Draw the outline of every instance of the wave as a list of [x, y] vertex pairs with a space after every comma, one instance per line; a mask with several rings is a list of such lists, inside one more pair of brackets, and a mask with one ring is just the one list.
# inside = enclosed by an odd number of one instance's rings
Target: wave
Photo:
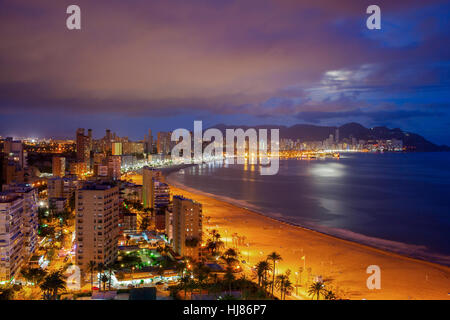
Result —
[[176, 187], [195, 194], [198, 194], [228, 203], [237, 207], [249, 210], [268, 218], [297, 227], [321, 233], [341, 239], [350, 241], [369, 246], [378, 249], [395, 253], [412, 258], [423, 260], [436, 263], [450, 267], [450, 256], [434, 252], [430, 252], [429, 248], [424, 245], [418, 245], [369, 236], [351, 231], [346, 229], [322, 226], [312, 222], [304, 221], [299, 222], [297, 219], [288, 219], [283, 213], [277, 212], [266, 212], [259, 206], [250, 203], [244, 200], [238, 200], [226, 196], [209, 193], [183, 184], [172, 176], [172, 173], [166, 176], [167, 182]]

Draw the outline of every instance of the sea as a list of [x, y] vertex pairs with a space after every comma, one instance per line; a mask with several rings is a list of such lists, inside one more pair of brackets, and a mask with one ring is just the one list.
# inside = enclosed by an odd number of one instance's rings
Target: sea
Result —
[[332, 158], [309, 160], [289, 159], [280, 161], [278, 174], [271, 176], [261, 175], [259, 165], [228, 165], [223, 162], [212, 162], [190, 167], [171, 173], [168, 177], [168, 182], [177, 186], [246, 208], [275, 219], [345, 239], [409, 256], [450, 266], [450, 153], [342, 153], [339, 159]]

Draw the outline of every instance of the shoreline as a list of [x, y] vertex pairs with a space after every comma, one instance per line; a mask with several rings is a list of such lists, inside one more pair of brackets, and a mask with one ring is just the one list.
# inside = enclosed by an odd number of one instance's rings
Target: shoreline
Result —
[[[304, 253], [307, 261], [306, 268], [312, 268], [312, 275], [321, 275], [325, 278], [333, 278], [332, 285], [346, 292], [344, 296], [353, 299], [365, 298], [370, 299], [450, 299], [450, 268], [444, 265], [384, 249], [336, 236], [269, 216], [249, 208], [245, 208], [204, 194], [200, 191], [187, 190], [167, 181], [170, 185], [173, 194], [179, 193], [202, 203], [205, 211], [204, 216], [210, 216], [212, 221], [206, 224], [207, 229], [218, 229], [223, 236], [236, 232], [240, 235], [245, 235], [250, 243], [263, 251], [266, 256], [268, 252], [276, 251], [286, 258], [280, 264], [281, 271], [288, 268], [294, 273], [301, 264], [299, 256]], [[365, 269], [372, 264], [378, 264], [382, 271], [382, 280], [391, 279], [393, 283], [402, 282], [397, 286], [390, 286], [388, 290], [374, 290], [368, 290], [366, 286], [367, 275]], [[249, 262], [253, 265], [258, 254], [242, 245], [239, 249], [244, 257], [253, 255]], [[276, 230], [279, 234], [282, 229], [291, 235], [283, 240], [273, 234]], [[243, 224], [247, 224], [247, 219], [252, 221], [251, 227], [243, 228]], [[345, 275], [340, 270], [336, 275], [336, 269], [342, 269], [349, 273]], [[344, 261], [336, 264], [335, 259]], [[310, 253], [319, 249], [320, 253]], [[388, 268], [388, 275], [383, 271]], [[404, 291], [398, 288], [409, 288]], [[330, 263], [327, 267], [323, 265]]]
[[[450, 267], [450, 257], [436, 253], [426, 256], [419, 253], [407, 253], [405, 248], [404, 250], [391, 248], [396, 245], [401, 245], [407, 247], [423, 247], [426, 251], [426, 247], [418, 245], [406, 243], [380, 238], [371, 237], [348, 230], [338, 229], [340, 230], [354, 234], [363, 238], [372, 239], [375, 241], [390, 243], [391, 247], [387, 245], [383, 246], [374, 244], [363, 240], [330, 233], [323, 230], [317, 229], [293, 222], [285, 220], [281, 217], [274, 217], [266, 213], [260, 211], [256, 208], [246, 207], [240, 204], [228, 200], [221, 196], [209, 193], [190, 187], [186, 186], [174, 181], [169, 181], [168, 177], [177, 170], [173, 170], [166, 175], [165, 176], [166, 182], [172, 187], [176, 187], [177, 189], [204, 196], [222, 202], [228, 203], [228, 204], [241, 209], [249, 211], [264, 218], [270, 219], [277, 223], [281, 223], [302, 229], [306, 231], [315, 232], [322, 235], [331, 237], [340, 240], [347, 241], [373, 249], [398, 255], [402, 257], [434, 264], [445, 267]], [[189, 167], [194, 165], [188, 165]], [[449, 261], [446, 264], [445, 261]]]

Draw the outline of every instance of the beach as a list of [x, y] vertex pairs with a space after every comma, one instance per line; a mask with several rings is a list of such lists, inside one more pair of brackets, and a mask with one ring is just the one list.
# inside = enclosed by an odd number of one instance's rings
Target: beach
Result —
[[[306, 280], [310, 282], [318, 275], [344, 299], [366, 300], [389, 299], [416, 300], [430, 299], [435, 300], [450, 300], [450, 267], [404, 256], [328, 235], [279, 221], [250, 210], [189, 190], [182, 189], [171, 184], [171, 195], [182, 195], [203, 204], [203, 220], [204, 242], [208, 237], [208, 233], [213, 229], [218, 230], [227, 247], [231, 247], [233, 242], [232, 235], [236, 234], [241, 237], [245, 236], [243, 243], [237, 246], [241, 254], [241, 259], [250, 262], [245, 264], [247, 275], [251, 273], [249, 267], [266, 258], [273, 250], [281, 255], [283, 260], [277, 264], [277, 274], [291, 270], [290, 280], [294, 285], [299, 284], [296, 299], [309, 299]], [[370, 275], [365, 272], [370, 265], [379, 265], [381, 272], [381, 289], [368, 290], [366, 281]], [[131, 179], [136, 183], [142, 183], [142, 175], [134, 175]], [[300, 267], [304, 268], [303, 272], [296, 275]]]
[[[429, 262], [414, 259], [334, 237], [278, 221], [260, 214], [201, 194], [171, 186], [171, 193], [182, 195], [202, 203], [203, 207], [203, 215], [204, 241], [210, 230], [217, 229], [228, 246], [232, 246], [232, 235], [245, 236], [245, 240], [238, 246], [242, 260], [249, 260], [251, 266], [266, 258], [269, 253], [275, 251], [281, 255], [283, 259], [276, 266], [280, 273], [291, 269], [291, 282], [302, 285], [299, 289], [298, 298], [308, 298], [305, 288], [305, 281], [309, 274], [306, 270], [300, 275], [296, 275], [300, 267], [311, 268], [310, 281], [315, 276], [321, 276], [337, 291], [341, 298], [350, 299], [450, 299], [450, 268]], [[381, 270], [381, 289], [368, 290], [366, 283], [367, 279], [370, 275], [366, 273], [366, 268], [371, 265], [378, 265]]]

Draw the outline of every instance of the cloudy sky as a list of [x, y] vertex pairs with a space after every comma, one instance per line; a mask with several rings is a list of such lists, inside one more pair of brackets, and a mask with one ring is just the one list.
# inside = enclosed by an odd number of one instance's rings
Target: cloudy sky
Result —
[[[77, 127], [94, 128], [94, 136], [102, 136], [106, 127], [134, 139], [142, 139], [148, 128], [158, 131], [182, 127], [191, 128], [193, 120], [204, 120], [204, 127], [219, 123], [234, 124], [284, 124], [307, 123], [323, 125], [339, 125], [353, 121], [369, 126], [385, 125], [419, 133], [434, 142], [450, 144], [450, 43], [450, 4], [446, 1], [376, 1], [382, 12], [382, 30], [366, 29], [366, 7], [375, 2], [362, 0], [346, 1], [256, 0], [58, 0], [0, 0], [0, 135], [72, 136]], [[66, 28], [66, 9], [72, 3], [81, 7], [82, 30], [70, 31]]]

